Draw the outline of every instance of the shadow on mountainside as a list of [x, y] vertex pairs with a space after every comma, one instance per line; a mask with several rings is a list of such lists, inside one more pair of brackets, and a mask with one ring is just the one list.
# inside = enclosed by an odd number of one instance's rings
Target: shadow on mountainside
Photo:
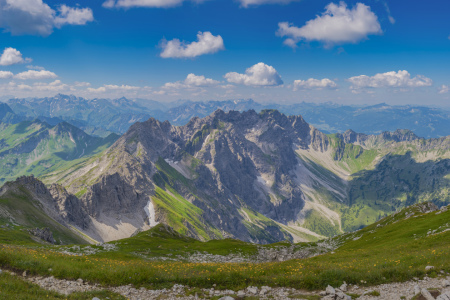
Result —
[[[423, 162], [417, 162], [412, 156], [410, 151], [403, 155], [388, 155], [372, 170], [365, 170], [354, 174], [354, 179], [349, 182], [347, 204], [349, 209], [343, 214], [352, 215], [353, 221], [343, 216], [343, 222], [347, 231], [360, 228], [367, 224], [366, 220], [372, 222], [399, 209], [419, 202], [428, 201], [433, 201], [436, 205], [441, 206], [450, 202], [450, 159], [430, 160]], [[364, 210], [364, 220], [358, 214]], [[358, 222], [354, 221], [359, 218], [362, 219]], [[349, 210], [353, 210], [351, 214]]]

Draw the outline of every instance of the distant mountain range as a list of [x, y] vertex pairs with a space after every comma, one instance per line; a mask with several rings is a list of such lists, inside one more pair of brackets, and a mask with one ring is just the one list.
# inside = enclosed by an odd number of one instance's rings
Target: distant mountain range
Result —
[[37, 118], [52, 125], [64, 121], [82, 129], [88, 134], [105, 137], [111, 133], [124, 134], [133, 123], [145, 121], [151, 117], [161, 121], [169, 120], [173, 125], [185, 125], [194, 117], [206, 117], [218, 109], [226, 112], [233, 110], [242, 112], [252, 109], [258, 112], [264, 109], [276, 109], [288, 115], [302, 115], [307, 122], [326, 133], [342, 133], [349, 129], [366, 134], [379, 134], [385, 131], [394, 131], [398, 129], [409, 129], [420, 137], [433, 138], [450, 135], [450, 111], [438, 108], [410, 106], [392, 106], [385, 104], [380, 104], [372, 106], [347, 106], [329, 103], [314, 104], [305, 102], [287, 105], [273, 104], [261, 104], [251, 100], [198, 102], [186, 101], [180, 101], [166, 104], [150, 100], [138, 99], [94, 99], [90, 100], [78, 97], [58, 94], [54, 97], [40, 98], [11, 99], [4, 103], [0, 103], [0, 121], [13, 124], [26, 120], [33, 120]]

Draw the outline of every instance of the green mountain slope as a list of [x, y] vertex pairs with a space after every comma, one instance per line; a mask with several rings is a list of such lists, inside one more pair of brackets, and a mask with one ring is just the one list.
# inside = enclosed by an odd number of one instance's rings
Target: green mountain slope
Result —
[[12, 125], [3, 123], [0, 124], [0, 156], [2, 163], [0, 166], [0, 183], [14, 179], [19, 176], [32, 174], [36, 176], [40, 176], [62, 169], [67, 168], [99, 153], [109, 147], [118, 137], [115, 135], [111, 135], [106, 138], [91, 137], [79, 129], [65, 122], [52, 126], [38, 120], [33, 121], [27, 121]]
[[56, 244], [87, 244], [86, 240], [71, 230], [69, 226], [54, 209], [55, 205], [52, 201], [51, 195], [41, 183], [26, 180], [26, 177], [13, 182], [7, 182], [0, 190], [0, 228], [0, 239], [2, 244], [25, 244], [47, 243], [51, 240], [43, 238], [39, 235], [33, 234], [29, 231], [31, 230], [48, 228]]

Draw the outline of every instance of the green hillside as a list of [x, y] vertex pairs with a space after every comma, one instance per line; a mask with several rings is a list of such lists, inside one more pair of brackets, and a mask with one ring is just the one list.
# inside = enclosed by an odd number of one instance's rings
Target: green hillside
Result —
[[81, 130], [67, 123], [60, 123], [55, 126], [51, 126], [44, 122], [36, 120], [34, 121], [27, 121], [12, 125], [2, 123], [0, 126], [0, 156], [2, 163], [0, 166], [0, 183], [12, 180], [19, 176], [32, 174], [38, 177], [59, 170], [68, 168], [81, 162], [106, 149], [115, 142], [118, 136], [113, 134], [105, 138], [100, 138], [89, 136]]

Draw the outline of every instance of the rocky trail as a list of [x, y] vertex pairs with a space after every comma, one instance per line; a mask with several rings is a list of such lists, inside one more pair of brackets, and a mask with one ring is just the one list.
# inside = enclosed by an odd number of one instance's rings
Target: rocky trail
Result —
[[[421, 279], [416, 278], [413, 280], [401, 283], [392, 283], [369, 287], [365, 287], [343, 283], [340, 287], [335, 288], [328, 286], [325, 291], [308, 291], [291, 288], [273, 288], [265, 286], [261, 287], [256, 287], [250, 286], [243, 290], [217, 290], [213, 287], [209, 289], [194, 288], [176, 284], [171, 289], [151, 290], [142, 287], [138, 289], [130, 285], [115, 287], [103, 287], [97, 284], [87, 282], [82, 279], [72, 280], [57, 279], [53, 277], [28, 276], [26, 272], [21, 275], [24, 280], [28, 281], [37, 285], [44, 289], [58, 292], [62, 294], [66, 295], [76, 292], [86, 292], [106, 289], [118, 293], [131, 300], [158, 299], [209, 299], [213, 298], [223, 300], [244, 299], [248, 297], [264, 299], [307, 299], [307, 297], [316, 296], [323, 300], [345, 300], [349, 299], [368, 300], [399, 300], [404, 299], [408, 300], [412, 299], [417, 300], [450, 300], [450, 278], [449, 274], [436, 278], [425, 277]], [[20, 275], [13, 272], [5, 271], [15, 276], [20, 276]]]

